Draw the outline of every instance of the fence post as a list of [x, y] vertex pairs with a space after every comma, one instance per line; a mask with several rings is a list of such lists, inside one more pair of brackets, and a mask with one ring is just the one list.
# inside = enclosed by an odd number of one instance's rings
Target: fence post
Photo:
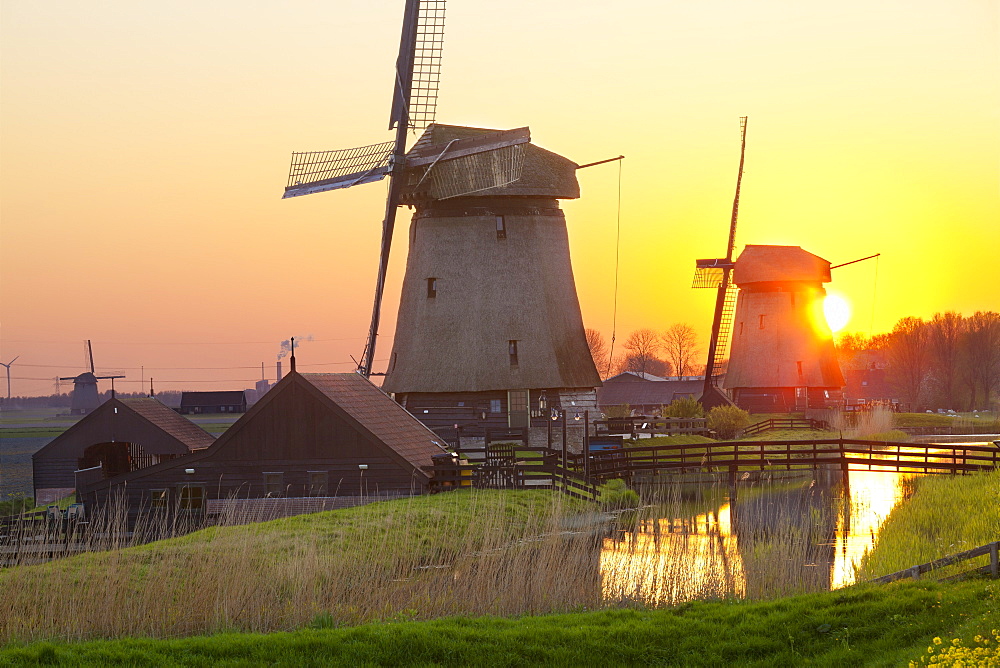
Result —
[[910, 576], [916, 580], [920, 579], [920, 569], [918, 564], [910, 569]]
[[990, 544], [990, 570], [992, 578], [997, 579], [1000, 575], [1000, 555], [997, 554], [1000, 552], [1000, 541], [997, 541]]
[[589, 410], [584, 410], [584, 440], [583, 444], [584, 464], [584, 476], [588, 483], [590, 482], [590, 466], [589, 425]]

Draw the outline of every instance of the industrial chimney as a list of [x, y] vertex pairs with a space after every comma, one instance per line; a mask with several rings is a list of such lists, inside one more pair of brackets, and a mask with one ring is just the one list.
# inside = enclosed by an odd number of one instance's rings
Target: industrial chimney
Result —
[[282, 365], [279, 359], [276, 363], [276, 383], [282, 379]]

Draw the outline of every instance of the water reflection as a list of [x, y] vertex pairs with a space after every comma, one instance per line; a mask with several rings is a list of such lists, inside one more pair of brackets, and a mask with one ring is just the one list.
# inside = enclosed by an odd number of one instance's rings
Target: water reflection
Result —
[[856, 565], [893, 507], [904, 497], [903, 479], [914, 474], [890, 472], [851, 471], [847, 487], [839, 471], [758, 473], [741, 482], [735, 502], [731, 500], [721, 479], [708, 483], [708, 493], [717, 492], [718, 501], [693, 501], [690, 497], [706, 495], [705, 485], [662, 485], [658, 490], [649, 482], [643, 492], [659, 500], [644, 516], [626, 519], [633, 524], [605, 539], [601, 555], [602, 589], [606, 599], [639, 600], [650, 605], [668, 605], [699, 598], [761, 598], [841, 587], [854, 582]]

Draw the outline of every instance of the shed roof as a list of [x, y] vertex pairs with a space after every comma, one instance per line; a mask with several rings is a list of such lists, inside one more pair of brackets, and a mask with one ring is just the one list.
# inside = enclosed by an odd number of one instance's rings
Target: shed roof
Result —
[[747, 245], [736, 261], [732, 280], [740, 287], [749, 283], [802, 281], [807, 282], [825, 283], [831, 280], [829, 262], [796, 246], [758, 245]]
[[704, 380], [686, 380], [682, 381], [668, 380], [652, 382], [642, 382], [639, 378], [635, 382], [624, 380], [616, 382], [612, 379], [608, 379], [597, 391], [597, 401], [599, 406], [617, 406], [621, 405], [638, 406], [651, 406], [668, 405], [676, 398], [687, 396], [700, 396], [704, 385]]
[[446, 451], [438, 436], [419, 421], [404, 408], [367, 379], [356, 373], [308, 373], [296, 374], [319, 391], [323, 397], [340, 408], [378, 439], [416, 468], [430, 464], [432, 456]]
[[77, 457], [88, 446], [107, 441], [133, 442], [139, 444], [148, 455], [182, 454], [206, 448], [215, 441], [215, 437], [155, 398], [138, 398], [120, 399], [114, 398], [103, 404], [35, 453], [32, 459], [41, 460], [49, 453], [70, 452]]

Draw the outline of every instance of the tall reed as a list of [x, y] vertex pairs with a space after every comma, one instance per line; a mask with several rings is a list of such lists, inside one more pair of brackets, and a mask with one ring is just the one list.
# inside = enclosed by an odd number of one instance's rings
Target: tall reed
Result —
[[91, 533], [91, 552], [38, 565], [23, 565], [0, 570], [0, 643], [12, 640], [108, 638], [127, 636], [170, 637], [232, 630], [266, 632], [313, 626], [343, 626], [378, 620], [425, 619], [451, 615], [521, 615], [628, 605], [663, 606], [697, 598], [768, 597], [829, 587], [828, 559], [814, 547], [833, 525], [807, 496], [790, 496], [779, 505], [753, 501], [754, 493], [726, 512], [703, 513], [679, 494], [660, 495], [656, 503], [619, 517], [619, 529], [608, 533], [607, 518], [590, 505], [550, 492], [467, 490], [250, 524], [212, 527], [142, 545], [128, 543], [183, 531], [164, 515], [151, 518], [129, 535], [121, 507], [113, 508]]

